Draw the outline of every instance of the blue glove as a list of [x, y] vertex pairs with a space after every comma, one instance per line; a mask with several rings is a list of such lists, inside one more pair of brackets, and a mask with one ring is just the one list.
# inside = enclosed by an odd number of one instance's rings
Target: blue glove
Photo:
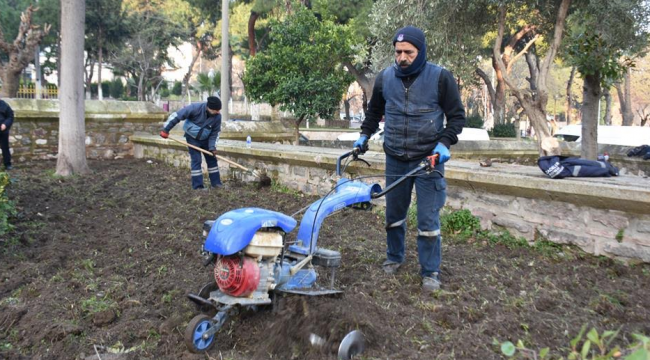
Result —
[[438, 154], [439, 156], [438, 163], [444, 163], [448, 161], [451, 157], [450, 151], [449, 150], [444, 144], [440, 143], [438, 143], [434, 149], [432, 153], [433, 155]]
[[360, 135], [360, 136], [355, 142], [353, 146], [353, 148], [359, 148], [361, 154], [364, 154], [367, 150], [368, 152], [368, 136], [364, 135]]

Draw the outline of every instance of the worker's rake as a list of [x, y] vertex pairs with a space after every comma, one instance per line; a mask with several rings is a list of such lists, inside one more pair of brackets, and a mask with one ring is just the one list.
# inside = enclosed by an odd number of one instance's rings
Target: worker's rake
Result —
[[235, 162], [221, 156], [212, 153], [199, 147], [180, 140], [174, 138], [170, 136], [169, 139], [183, 145], [196, 150], [210, 156], [212, 156], [219, 160], [223, 161], [245, 172], [250, 174], [256, 178], [259, 182], [260, 186], [269, 186], [271, 183], [271, 179], [267, 175], [256, 170], [251, 170]]

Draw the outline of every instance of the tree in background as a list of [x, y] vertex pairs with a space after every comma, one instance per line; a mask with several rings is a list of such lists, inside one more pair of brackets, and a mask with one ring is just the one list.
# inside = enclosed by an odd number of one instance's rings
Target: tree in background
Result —
[[[127, 35], [126, 29], [126, 14], [122, 9], [122, 0], [87, 0], [86, 23], [86, 44], [87, 58], [95, 59], [98, 65], [97, 83], [102, 84], [102, 68], [104, 61], [104, 54], [111, 51], [117, 47]], [[98, 89], [98, 98], [103, 100], [103, 90], [101, 86]], [[90, 76], [88, 81], [92, 80], [92, 76]]]
[[212, 96], [220, 89], [221, 79], [221, 72], [216, 72], [211, 76], [205, 73], [199, 73], [197, 76], [197, 81], [199, 84], [198, 88], [202, 93], [204, 92], [208, 94], [208, 96]]
[[37, 9], [30, 5], [20, 16], [20, 22], [17, 33], [12, 43], [6, 41], [2, 26], [6, 23], [0, 24], [0, 79], [2, 80], [3, 86], [0, 92], [0, 97], [15, 97], [18, 91], [20, 74], [34, 58], [34, 51], [48, 32], [51, 26], [47, 25], [42, 27], [32, 23], [32, 18], [33, 14]]
[[592, 0], [569, 17], [569, 33], [567, 44], [568, 62], [573, 65], [584, 80], [582, 116], [582, 136], [581, 157], [595, 160], [597, 156], [597, 136], [599, 100], [602, 95], [602, 88], [608, 89], [634, 65], [634, 58], [643, 54], [647, 47], [649, 34], [647, 28], [650, 12], [644, 0], [622, 0], [614, 2], [603, 2]]
[[373, 48], [373, 43], [369, 26], [370, 20], [370, 15], [374, 1], [372, 0], [313, 0], [313, 11], [326, 19], [333, 19], [336, 23], [349, 26], [352, 35], [353, 43], [352, 42], [353, 51], [349, 57], [341, 59], [341, 62], [354, 77], [356, 81], [362, 89], [364, 97], [362, 102], [364, 111], [367, 111], [367, 104], [372, 95], [375, 73], [371, 67], [371, 56]]
[[189, 88], [189, 82], [193, 74], [195, 65], [199, 58], [215, 59], [217, 55], [218, 43], [215, 38], [216, 34], [220, 31], [216, 25], [216, 21], [221, 18], [221, 7], [216, 5], [208, 6], [208, 4], [201, 0], [168, 0], [163, 9], [165, 14], [172, 21], [183, 27], [184, 40], [192, 44], [193, 50], [192, 57], [188, 69], [183, 78], [182, 82], [184, 86], [182, 93], [184, 100]]
[[[562, 0], [556, 11], [552, 35], [548, 41], [545, 58], [540, 62], [536, 54], [528, 53], [541, 35], [535, 24], [525, 23], [513, 36], [516, 41], [512, 39], [508, 40], [505, 47], [502, 46], [505, 32], [508, 4], [499, 3], [498, 31], [493, 46], [493, 57], [498, 67], [503, 74], [503, 78], [508, 87], [526, 113], [535, 131], [540, 151], [542, 142], [551, 135], [546, 118], [546, 107], [549, 99], [547, 83], [551, 66], [554, 61], [562, 40], [566, 18], [571, 0]], [[520, 88], [511, 74], [512, 65], [522, 56], [526, 56], [526, 61], [529, 67], [530, 76], [528, 80], [529, 86]], [[525, 41], [523, 48], [517, 48], [517, 44], [521, 41]]]
[[127, 19], [129, 36], [125, 39], [125, 43], [111, 54], [111, 61], [117, 70], [131, 75], [137, 89], [137, 99], [145, 102], [147, 89], [151, 86], [158, 86], [162, 80], [161, 73], [166, 64], [174, 67], [168, 53], [169, 47], [178, 46], [181, 38], [186, 38], [187, 34], [183, 28], [173, 21], [161, 11], [162, 4], [158, 2], [146, 2], [139, 0], [131, 0], [126, 3], [129, 15]]
[[62, 18], [67, 19], [62, 23], [61, 30], [62, 37], [61, 46], [62, 59], [61, 68], [61, 81], [58, 153], [57, 159], [56, 174], [62, 176], [67, 176], [86, 173], [90, 171], [86, 160], [85, 137], [85, 109], [82, 71], [84, 54], [85, 0], [61, 0]]
[[351, 38], [348, 28], [335, 24], [330, 20], [319, 21], [310, 10], [300, 7], [295, 13], [289, 16], [282, 22], [274, 22], [271, 31], [271, 43], [266, 51], [258, 54], [247, 62], [243, 79], [248, 96], [254, 101], [269, 102], [272, 106], [279, 105], [281, 110], [292, 112], [296, 118], [295, 125], [295, 144], [299, 141], [299, 127], [303, 120], [319, 117], [332, 118], [340, 102], [344, 92], [353, 80], [340, 63], [341, 58], [349, 56], [352, 50], [350, 46]]

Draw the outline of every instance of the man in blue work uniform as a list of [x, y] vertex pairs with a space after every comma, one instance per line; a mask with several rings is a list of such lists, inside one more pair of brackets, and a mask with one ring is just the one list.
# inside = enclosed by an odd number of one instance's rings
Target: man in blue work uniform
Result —
[[9, 132], [14, 120], [14, 113], [11, 107], [4, 101], [0, 99], [0, 148], [2, 152], [3, 162], [5, 170], [12, 170], [10, 147], [9, 149]]
[[[186, 120], [183, 127], [185, 134], [186, 142], [190, 144], [211, 152], [215, 155], [217, 154], [216, 146], [221, 129], [221, 118], [220, 111], [222, 106], [221, 101], [218, 97], [208, 97], [207, 103], [201, 103], [191, 104], [176, 112], [172, 113], [164, 124], [160, 136], [164, 138], [168, 138], [170, 130], [182, 120]], [[191, 176], [193, 189], [204, 189], [203, 180], [203, 175], [201, 167], [202, 161], [202, 153], [188, 146], [191, 162]], [[208, 173], [212, 187], [222, 187], [216, 156], [215, 157], [204, 154]]]
[[[386, 186], [418, 166], [423, 158], [433, 154], [439, 155], [435, 169], [444, 175], [444, 163], [450, 159], [449, 147], [458, 141], [457, 135], [461, 132], [466, 120], [457, 85], [452, 74], [447, 70], [426, 61], [426, 45], [424, 33], [418, 28], [408, 26], [397, 31], [392, 42], [395, 48], [395, 63], [379, 73], [376, 79], [360, 137], [353, 145], [363, 152], [368, 149], [368, 139], [377, 130], [381, 117], [385, 116], [384, 135], [384, 150], [386, 154]], [[418, 228], [417, 243], [423, 292], [431, 292], [440, 288], [441, 239], [439, 213], [446, 200], [446, 181], [439, 173], [433, 172], [410, 178], [386, 195], [387, 260], [381, 266], [386, 273], [395, 274], [405, 260], [405, 241], [407, 212], [411, 201], [411, 195], [414, 185], [417, 193], [417, 216]]]

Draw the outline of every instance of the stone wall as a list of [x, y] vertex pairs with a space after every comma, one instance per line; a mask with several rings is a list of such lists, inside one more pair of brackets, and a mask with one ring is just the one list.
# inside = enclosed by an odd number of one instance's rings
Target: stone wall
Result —
[[[162, 122], [168, 114], [150, 103], [142, 102], [128, 102], [87, 100], [85, 117], [87, 158], [111, 158], [128, 156], [132, 155], [133, 145], [128, 139], [137, 132], [157, 133]], [[59, 115], [59, 102], [55, 100], [7, 99], [15, 114], [15, 120], [10, 132], [10, 145], [14, 161], [20, 162], [32, 159], [40, 159], [55, 158], [58, 151]]]
[[[448, 198], [447, 207], [455, 209], [467, 209], [480, 218], [484, 229], [505, 229], [530, 241], [544, 239], [558, 243], [575, 245], [590, 253], [628, 260], [650, 262], [650, 179], [630, 175], [612, 178], [569, 179], [555, 180], [547, 178], [537, 167], [495, 163], [489, 168], [481, 168], [476, 161], [452, 160], [447, 165]], [[221, 141], [219, 147], [222, 155], [251, 169], [266, 171], [276, 181], [290, 188], [310, 194], [325, 195], [339, 179], [335, 174], [336, 159], [344, 151], [335, 149], [255, 143], [249, 150], [240, 141]], [[189, 168], [189, 158], [184, 147], [154, 137], [134, 136], [135, 156], [139, 158], [152, 158], [175, 165]], [[377, 174], [376, 178], [362, 180], [383, 184], [384, 154], [372, 151], [363, 157], [371, 163], [371, 169], [360, 163], [354, 163], [347, 168], [353, 176]], [[223, 178], [235, 177], [256, 180], [225, 164], [220, 164]]]
[[[88, 158], [113, 158], [133, 155], [133, 143], [129, 140], [135, 133], [158, 134], [169, 113], [149, 102], [136, 102], [85, 100], [85, 111], [86, 149]], [[42, 159], [55, 158], [58, 152], [59, 112], [59, 101], [53, 100], [5, 99], [15, 112], [15, 120], [10, 132], [10, 145], [14, 162], [18, 163], [32, 159]], [[233, 121], [222, 124], [221, 139], [244, 139], [249, 135], [257, 142], [291, 142], [294, 134], [280, 122], [262, 121]], [[179, 139], [183, 139], [182, 123], [173, 128], [172, 135]]]

